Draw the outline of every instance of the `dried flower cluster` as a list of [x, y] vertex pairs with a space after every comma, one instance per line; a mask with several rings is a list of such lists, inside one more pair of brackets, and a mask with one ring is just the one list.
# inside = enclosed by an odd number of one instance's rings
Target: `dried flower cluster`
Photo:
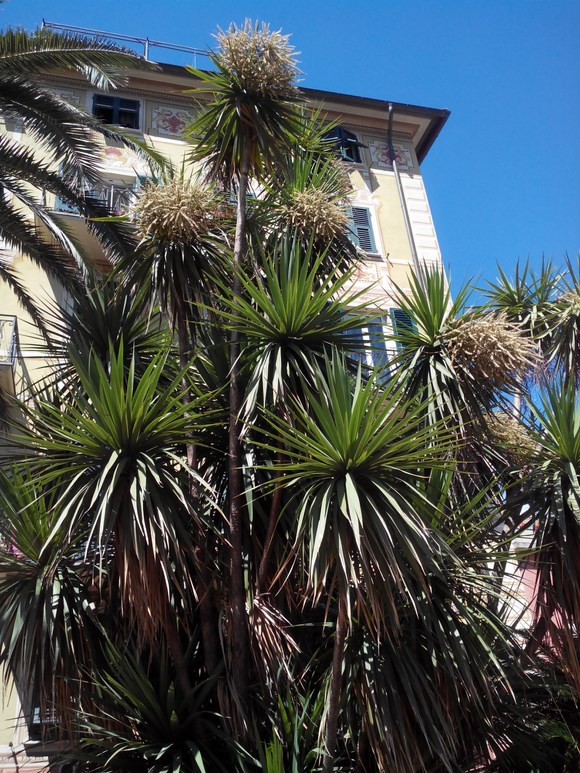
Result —
[[513, 379], [536, 367], [539, 361], [539, 357], [536, 344], [523, 334], [519, 326], [510, 322], [503, 313], [480, 316], [465, 315], [455, 322], [446, 335], [448, 349], [453, 361], [469, 371], [476, 380], [485, 382], [499, 389], [505, 388]]
[[558, 300], [558, 306], [562, 309], [564, 309], [567, 317], [580, 317], [580, 295], [575, 290], [570, 290], [562, 295]]
[[289, 43], [289, 35], [283, 35], [280, 31], [270, 32], [269, 25], [254, 23], [246, 19], [242, 28], [231, 24], [226, 33], [221, 28], [215, 37], [219, 46], [217, 57], [220, 67], [233, 74], [238, 83], [245, 92], [275, 99], [290, 99], [298, 96], [298, 90], [294, 84], [299, 72], [294, 49]]
[[326, 191], [320, 188], [310, 188], [305, 190], [298, 190], [293, 193], [289, 201], [283, 208], [283, 214], [288, 224], [296, 228], [303, 234], [317, 238], [330, 240], [346, 233], [348, 226], [348, 218], [344, 206], [338, 202], [330, 200]]
[[492, 415], [488, 422], [489, 429], [492, 437], [498, 445], [502, 446], [507, 456], [516, 464], [522, 466], [530, 463], [538, 448], [523, 425], [512, 415], [503, 411]]
[[217, 204], [216, 199], [212, 192], [198, 184], [175, 179], [164, 185], [149, 184], [144, 187], [132, 209], [140, 238], [153, 238], [174, 242], [187, 243], [200, 238], [208, 231], [215, 219]]

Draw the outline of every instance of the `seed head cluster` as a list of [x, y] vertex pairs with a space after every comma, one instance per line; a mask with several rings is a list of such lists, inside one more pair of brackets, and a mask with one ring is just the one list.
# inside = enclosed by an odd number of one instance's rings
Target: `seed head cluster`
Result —
[[524, 426], [512, 415], [504, 411], [492, 415], [488, 422], [489, 429], [492, 437], [496, 442], [503, 447], [506, 454], [514, 463], [523, 466], [530, 463], [538, 448]]
[[580, 294], [573, 290], [564, 293], [558, 300], [558, 306], [565, 311], [565, 315], [568, 317], [580, 317]]
[[279, 31], [271, 32], [268, 24], [253, 23], [247, 18], [242, 27], [231, 24], [226, 33], [220, 29], [215, 37], [218, 44], [217, 60], [221, 68], [233, 74], [241, 88], [249, 94], [279, 100], [296, 98], [298, 90], [294, 83], [299, 73], [297, 66], [296, 53], [289, 43], [289, 35], [284, 35]]
[[283, 215], [287, 223], [296, 228], [305, 235], [327, 240], [331, 240], [347, 232], [348, 218], [344, 207], [338, 202], [330, 200], [326, 192], [320, 188], [308, 188], [293, 192], [289, 201], [283, 206]]
[[216, 199], [212, 192], [198, 184], [176, 179], [164, 185], [150, 184], [145, 186], [132, 209], [139, 235], [142, 239], [151, 238], [177, 243], [188, 243], [206, 234], [214, 222], [217, 205]]
[[518, 325], [511, 323], [503, 313], [481, 316], [465, 315], [456, 321], [447, 334], [447, 346], [453, 361], [469, 371], [476, 380], [485, 382], [498, 389], [506, 388], [515, 376], [521, 376], [527, 371], [536, 367], [539, 361], [536, 343], [524, 335]]

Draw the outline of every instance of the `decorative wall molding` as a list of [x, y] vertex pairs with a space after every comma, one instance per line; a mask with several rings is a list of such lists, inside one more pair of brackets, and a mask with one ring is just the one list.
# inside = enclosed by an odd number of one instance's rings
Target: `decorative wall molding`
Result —
[[150, 174], [147, 164], [132, 151], [127, 147], [106, 146], [103, 150], [103, 154], [100, 165], [104, 173], [113, 173], [129, 175], [141, 175], [146, 176]]
[[[127, 94], [129, 99], [134, 96], [150, 100], [161, 101], [169, 101], [181, 104], [188, 105], [193, 108], [193, 100], [191, 96], [180, 94], [178, 90], [174, 93], [132, 87], [128, 90], [121, 93]], [[102, 93], [102, 90], [95, 89], [90, 83], [68, 77], [48, 76], [44, 75], [43, 80], [50, 89], [58, 93], [59, 89], [64, 87], [92, 93]]]
[[152, 115], [150, 129], [153, 133], [157, 133], [161, 136], [171, 136], [169, 137], [181, 136], [186, 126], [192, 119], [192, 112], [184, 109], [159, 104], [152, 107]]
[[[381, 169], [392, 170], [393, 168], [391, 153], [387, 143], [373, 140], [368, 143], [368, 148], [371, 158], [372, 166]], [[408, 146], [393, 142], [393, 146], [397, 168], [402, 172], [413, 172], [416, 168], [414, 163], [412, 151]]]
[[68, 90], [59, 90], [54, 92], [65, 101], [70, 104], [76, 106], [81, 106], [81, 100], [80, 96], [72, 91]]

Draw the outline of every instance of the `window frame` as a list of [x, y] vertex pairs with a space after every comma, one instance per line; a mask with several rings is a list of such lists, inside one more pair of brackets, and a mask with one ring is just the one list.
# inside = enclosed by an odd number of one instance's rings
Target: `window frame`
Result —
[[[380, 366], [384, 375], [383, 381], [390, 377], [390, 367], [389, 362], [393, 354], [392, 349], [389, 345], [389, 337], [390, 319], [386, 310], [376, 310], [381, 312], [377, 317], [367, 321], [364, 326], [350, 329], [346, 333], [358, 338], [364, 343], [364, 348], [359, 351], [349, 353], [350, 358], [360, 362], [362, 366], [370, 372]], [[376, 341], [381, 344], [372, 348]]]
[[[101, 107], [111, 108], [111, 121], [102, 119], [106, 124], [117, 126], [130, 131], [140, 131], [141, 123], [141, 111], [142, 105], [141, 100], [122, 96], [115, 96], [98, 92], [92, 94], [92, 107], [91, 112], [93, 116], [98, 118], [97, 111], [99, 100], [102, 102]], [[135, 116], [135, 125], [126, 125], [120, 121], [120, 114], [124, 111]]]
[[360, 149], [366, 147], [358, 138], [356, 134], [349, 130], [341, 126], [337, 126], [322, 135], [329, 142], [333, 142], [335, 149], [342, 159], [350, 163], [363, 164]]
[[347, 208], [347, 212], [349, 228], [348, 235], [352, 242], [366, 254], [375, 257], [381, 257], [375, 232], [375, 225], [371, 207], [350, 203]]
[[[139, 177], [126, 181], [119, 177], [103, 177], [99, 184], [85, 186], [84, 194], [99, 200], [106, 205], [112, 216], [121, 216], [127, 213], [135, 197], [143, 182]], [[77, 207], [62, 200], [59, 196], [55, 195], [52, 209], [61, 214], [79, 215], [80, 213]]]
[[[393, 307], [389, 309], [390, 324], [394, 335], [400, 335], [404, 329], [410, 330], [416, 332], [417, 328], [415, 321], [405, 310], [398, 307]], [[400, 352], [404, 350], [404, 344], [400, 341], [395, 341], [397, 351]]]

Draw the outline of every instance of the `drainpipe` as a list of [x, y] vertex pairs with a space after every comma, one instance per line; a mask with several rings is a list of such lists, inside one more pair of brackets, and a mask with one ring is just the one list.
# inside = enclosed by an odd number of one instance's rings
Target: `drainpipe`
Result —
[[397, 187], [406, 230], [413, 260], [414, 269], [420, 286], [424, 288], [423, 268], [420, 263], [412, 230], [408, 209], [398, 168], [392, 138], [392, 131], [394, 112], [393, 105], [390, 101], [388, 104], [388, 126], [387, 143]]

